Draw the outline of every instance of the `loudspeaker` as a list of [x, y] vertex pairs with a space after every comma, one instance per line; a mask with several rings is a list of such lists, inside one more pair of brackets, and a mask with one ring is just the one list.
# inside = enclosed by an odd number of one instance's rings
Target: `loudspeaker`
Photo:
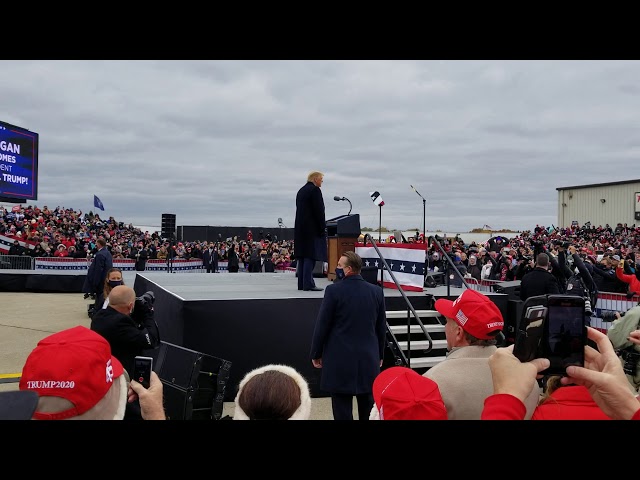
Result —
[[176, 214], [162, 214], [161, 229], [161, 234], [163, 238], [170, 238], [175, 235], [176, 229]]
[[509, 300], [520, 300], [520, 286], [521, 282], [519, 281], [506, 281], [497, 283], [492, 286], [494, 292], [499, 293], [507, 294]]
[[379, 285], [379, 268], [374, 266], [363, 266], [361, 269], [361, 275], [366, 282], [376, 285]]
[[314, 278], [317, 278], [324, 277], [324, 262], [322, 261], [316, 261], [314, 267], [313, 272], [312, 274]]
[[225, 391], [232, 362], [166, 342], [161, 341], [154, 368], [163, 384], [165, 411], [168, 420], [217, 420], [221, 419], [224, 403]]

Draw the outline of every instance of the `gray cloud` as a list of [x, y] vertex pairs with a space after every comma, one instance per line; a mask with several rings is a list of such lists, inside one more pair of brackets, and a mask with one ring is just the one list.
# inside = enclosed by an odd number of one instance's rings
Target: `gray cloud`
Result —
[[556, 223], [556, 187], [635, 178], [640, 137], [640, 90], [636, 86], [640, 63], [635, 61], [93, 61], [1, 61], [2, 120], [40, 133], [39, 197], [35, 204], [93, 210], [93, 194], [99, 195], [107, 210], [103, 213], [129, 223], [160, 226], [161, 213], [176, 213], [178, 225], [276, 226], [279, 216], [288, 227], [294, 224], [296, 190], [304, 184], [308, 172], [317, 169], [326, 173], [323, 189], [328, 219], [348, 212], [348, 202], [333, 202], [333, 195], [349, 197], [364, 226], [378, 228], [380, 209], [371, 202], [368, 192], [378, 190], [383, 197], [382, 224], [391, 229], [408, 229], [422, 226], [423, 204], [410, 185], [426, 197], [426, 223], [429, 230], [464, 231], [487, 224], [497, 227], [523, 229]]

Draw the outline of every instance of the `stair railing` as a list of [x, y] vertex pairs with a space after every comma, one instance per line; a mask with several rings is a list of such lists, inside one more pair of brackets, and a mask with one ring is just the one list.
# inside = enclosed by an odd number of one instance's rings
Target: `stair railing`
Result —
[[433, 341], [425, 326], [397, 280], [371, 235], [367, 233], [364, 236], [364, 244], [366, 247], [367, 241], [370, 241], [382, 262], [383, 266], [382, 268], [386, 270], [402, 296], [407, 306], [407, 349], [409, 355], [405, 356], [401, 349], [387, 322], [387, 333], [389, 333], [395, 342], [395, 348], [391, 349], [395, 351], [396, 355], [401, 355], [403, 359], [410, 368], [410, 339], [411, 318], [410, 311], [417, 322], [429, 343], [425, 353], [429, 353], [433, 348]]
[[444, 249], [437, 239], [433, 236], [428, 236], [428, 246], [433, 242], [440, 254], [444, 261], [446, 261], [447, 267], [445, 270], [445, 275], [447, 290], [447, 297], [451, 296], [450, 293], [450, 271], [453, 271], [461, 280], [465, 288], [471, 288], [466, 281], [464, 277], [455, 265], [449, 255]]

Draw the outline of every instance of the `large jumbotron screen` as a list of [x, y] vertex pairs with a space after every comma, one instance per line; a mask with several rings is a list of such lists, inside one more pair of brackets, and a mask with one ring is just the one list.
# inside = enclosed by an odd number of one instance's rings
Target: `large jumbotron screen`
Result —
[[39, 135], [35, 132], [0, 121], [0, 197], [25, 201], [30, 200], [37, 200], [38, 160], [38, 153]]

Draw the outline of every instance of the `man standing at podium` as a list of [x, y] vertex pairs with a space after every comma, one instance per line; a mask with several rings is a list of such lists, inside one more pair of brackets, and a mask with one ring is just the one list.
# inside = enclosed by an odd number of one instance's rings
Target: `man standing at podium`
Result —
[[297, 261], [297, 268], [298, 290], [309, 291], [321, 291], [323, 288], [316, 287], [313, 275], [314, 266], [316, 261], [327, 262], [327, 256], [325, 207], [321, 190], [324, 174], [318, 171], [313, 171], [308, 174], [307, 183], [297, 191], [296, 202], [296, 212], [294, 230], [294, 254]]

